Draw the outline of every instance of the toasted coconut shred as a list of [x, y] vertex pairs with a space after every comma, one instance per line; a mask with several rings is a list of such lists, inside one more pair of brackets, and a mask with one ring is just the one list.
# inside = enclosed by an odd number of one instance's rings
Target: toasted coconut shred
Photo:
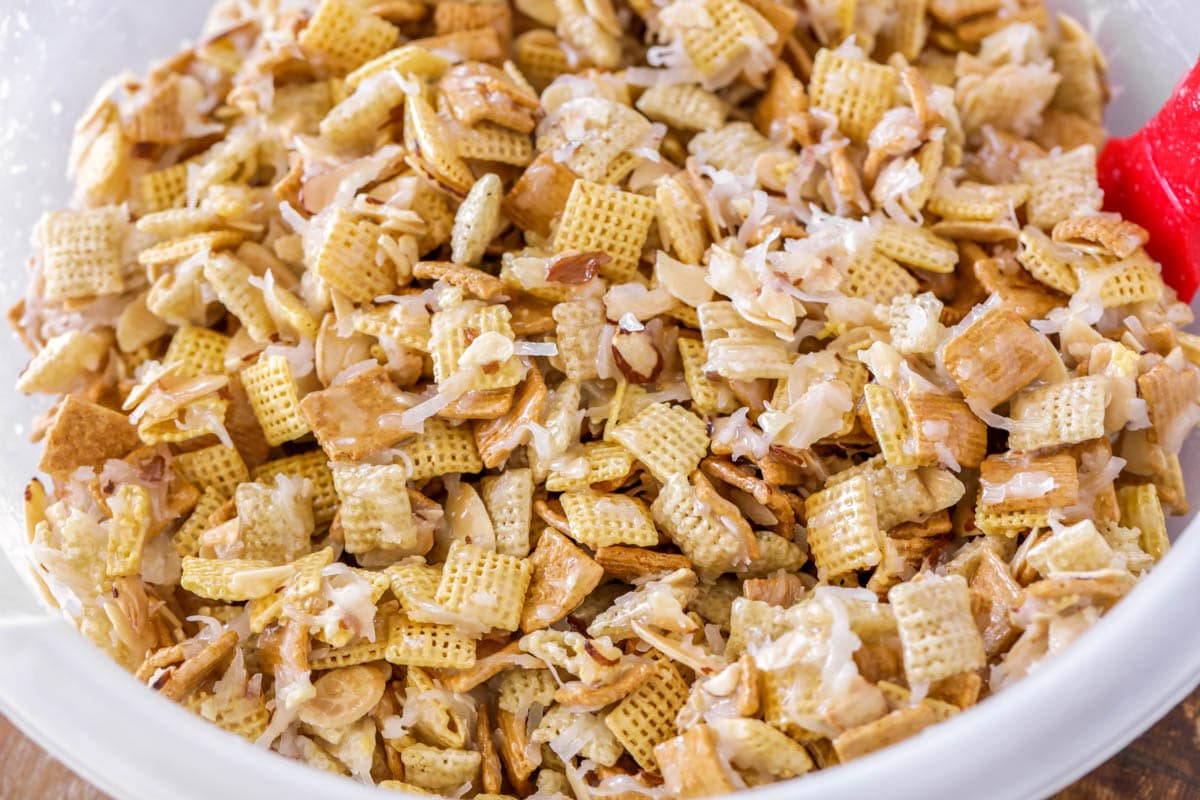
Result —
[[149, 70], [107, 82], [74, 130], [71, 207], [45, 214], [34, 233], [28, 293], [9, 317], [32, 355], [17, 388], [56, 399], [37, 429], [45, 452], [26, 494], [31, 563], [48, 597], [87, 637], [150, 687], [250, 742], [360, 782], [451, 797], [704, 797], [791, 778], [872, 752], [977, 703], [1076, 641], [1169, 550], [1164, 516], [1188, 511], [1178, 455], [1200, 419], [1200, 342], [1135, 226], [1102, 212], [1095, 150], [1108, 89], [1102, 60], [1083, 28], [1032, 3], [858, 4], [731, 0], [387, 3], [217, 2], [199, 44]]

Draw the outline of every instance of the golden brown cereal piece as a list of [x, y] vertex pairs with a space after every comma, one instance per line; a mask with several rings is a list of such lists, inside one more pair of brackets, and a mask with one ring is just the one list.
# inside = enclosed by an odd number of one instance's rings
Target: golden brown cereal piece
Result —
[[655, 664], [652, 677], [638, 686], [605, 716], [604, 722], [607, 727], [644, 770], [656, 771], [658, 766], [655, 756], [655, 748], [672, 737], [675, 731], [675, 718], [687, 698], [688, 686], [671, 663], [659, 661]]
[[1052, 53], [1058, 73], [1063, 77], [1052, 102], [1053, 108], [1069, 113], [1076, 113], [1092, 123], [1101, 123], [1104, 108], [1109, 96], [1106, 79], [1107, 65], [1103, 56], [1090, 34], [1077, 22], [1067, 15], [1059, 14], [1056, 18], [1061, 36], [1052, 49]]
[[1180, 420], [1185, 418], [1186, 410], [1200, 399], [1200, 378], [1192, 367], [1185, 367], [1182, 371], [1173, 369], [1164, 361], [1137, 378], [1138, 393], [1146, 402], [1148, 415], [1152, 426], [1152, 441], [1163, 443], [1170, 449], [1175, 449], [1180, 441], [1190, 432], [1190, 428], [1181, 428]]
[[375, 452], [394, 444], [412, 433], [401, 425], [401, 414], [411, 405], [389, 378], [385, 366], [376, 366], [357, 373], [348, 379], [320, 391], [308, 393], [299, 405], [308, 426], [316, 436], [319, 443], [332, 460], [358, 461]]
[[1096, 245], [1120, 259], [1129, 258], [1148, 242], [1149, 233], [1142, 227], [1119, 218], [1107, 215], [1085, 215], [1065, 219], [1055, 225], [1052, 232], [1052, 237], [1055, 242], [1068, 244], [1078, 249]]
[[1114, 553], [1091, 520], [1084, 520], [1072, 525], [1052, 530], [1050, 534], [1041, 538], [1026, 553], [1026, 563], [1047, 578], [1064, 573], [1087, 573], [1109, 569], [1113, 563]]
[[605, 252], [613, 259], [601, 268], [601, 275], [615, 281], [626, 281], [635, 273], [654, 212], [653, 202], [648, 198], [580, 179], [573, 185], [554, 238], [553, 247], [556, 252], [568, 250]]
[[666, 481], [672, 475], [687, 474], [696, 468], [708, 449], [708, 437], [704, 421], [682, 407], [661, 403], [655, 403], [648, 406], [632, 419], [617, 426], [611, 437], [626, 448], [660, 480]]
[[170, 670], [164, 683], [155, 687], [161, 695], [171, 700], [178, 701], [192, 693], [208, 675], [218, 668], [232, 652], [238, 642], [238, 636], [236, 632], [228, 630], [210, 642], [198, 653]]
[[151, 171], [139, 176], [135, 181], [135, 196], [142, 210], [149, 212], [154, 212], [182, 206], [186, 202], [188, 165], [184, 162], [159, 170]]
[[600, 546], [595, 553], [595, 559], [604, 569], [607, 575], [622, 581], [631, 582], [635, 579], [659, 573], [691, 568], [691, 561], [685, 556], [673, 553], [665, 553], [638, 547], [619, 545]]
[[1041, 126], [1033, 134], [1033, 141], [1046, 150], [1060, 149], [1066, 151], [1087, 145], [1099, 150], [1108, 136], [1102, 124], [1094, 122], [1076, 113], [1062, 111], [1050, 107], [1044, 112]]
[[941, 394], [909, 392], [901, 398], [911, 429], [916, 449], [921, 456], [934, 462], [944, 461], [947, 453], [960, 467], [977, 468], [987, 452], [987, 427], [962, 400]]
[[947, 342], [942, 351], [943, 362], [965, 396], [989, 409], [1008, 398], [1039, 375], [1050, 364], [1050, 356], [1043, 337], [1013, 312], [1004, 308], [996, 308], [984, 314]]
[[484, 28], [494, 28], [505, 42], [511, 38], [511, 11], [509, 5], [503, 2], [487, 2], [477, 3], [460, 0], [450, 0], [449, 2], [439, 3], [434, 11], [434, 22], [436, 33], [441, 35]]
[[411, 43], [437, 53], [447, 53], [454, 61], [467, 62], [475, 61], [492, 62], [500, 62], [505, 56], [505, 43], [501, 41], [499, 33], [495, 29], [488, 27], [414, 39]]
[[1153, 484], [1139, 484], [1119, 488], [1116, 493], [1120, 510], [1120, 525], [1137, 529], [1140, 533], [1139, 543], [1142, 549], [1156, 559], [1161, 559], [1171, 545], [1167, 535], [1163, 510], [1157, 490]]
[[874, 503], [865, 476], [857, 476], [836, 484], [806, 498], [805, 515], [808, 527], [808, 543], [822, 579], [830, 579], [875, 566], [880, 563], [882, 556], [881, 546], [883, 535], [880, 530]]
[[776, 518], [775, 532], [789, 541], [793, 536], [795, 524], [795, 513], [791, 503], [781, 490], [756, 476], [748, 467], [739, 466], [726, 457], [712, 456], [704, 459], [701, 465], [705, 473], [746, 493], [768, 509]]
[[572, 190], [576, 177], [570, 170], [554, 159], [551, 153], [541, 153], [530, 163], [504, 199], [503, 210], [505, 215], [520, 227], [537, 232], [544, 236], [549, 236], [552, 222], [562, 211]]
[[41, 251], [43, 264], [44, 296], [51, 301], [56, 301], [120, 293], [124, 288], [121, 260], [121, 249], [127, 229], [125, 212], [115, 206], [87, 210], [51, 212], [43, 216], [37, 227], [35, 239]]
[[637, 99], [636, 107], [652, 120], [665, 123], [681, 130], [703, 131], [721, 127], [728, 111], [724, 103], [718, 96], [693, 84], [659, 84], [650, 87]]
[[419, 96], [409, 96], [405, 103], [404, 126], [404, 144], [410, 154], [407, 158], [408, 163], [441, 190], [457, 197], [464, 197], [474, 182], [474, 176], [458, 153], [445, 122], [438, 117], [428, 101]]
[[364, 64], [346, 76], [345, 81], [347, 87], [353, 89], [367, 79], [386, 71], [393, 70], [402, 75], [412, 75], [423, 78], [436, 78], [441, 76], [449, 66], [449, 62], [440, 56], [416, 45], [409, 44], [389, 50], [382, 55]]
[[539, 107], [538, 97], [519, 84], [505, 71], [489, 64], [469, 63], [455, 66], [446, 73], [440, 84], [448, 108], [455, 118], [465, 126], [472, 127], [483, 120], [521, 133], [530, 133], [535, 125], [534, 111]]
[[1019, 262], [1035, 279], [1051, 288], [1064, 293], [1071, 294], [1078, 290], [1079, 282], [1071, 263], [1064, 257], [1064, 252], [1059, 248], [1040, 230], [1028, 225], [1022, 232], [1019, 238], [1021, 249], [1017, 257]]
[[109, 459], [122, 458], [141, 444], [136, 431], [124, 415], [68, 394], [59, 404], [50, 428], [46, 433], [43, 452], [38, 465], [39, 470], [53, 477], [64, 477], [80, 467], [89, 466], [98, 467]]
[[1009, 447], [1014, 450], [1037, 450], [1061, 445], [1083, 442], [1104, 436], [1104, 418], [1109, 395], [1104, 376], [1088, 376], [1023, 391], [1012, 400], [1010, 414], [1019, 423], [1010, 434]]
[[655, 188], [655, 210], [659, 234], [664, 247], [669, 249], [685, 264], [699, 264], [703, 258], [708, 241], [701, 215], [701, 208], [683, 174], [660, 179]]
[[344, 209], [337, 209], [328, 222], [316, 262], [316, 271], [330, 286], [357, 303], [367, 303], [394, 289], [396, 278], [390, 260], [376, 261], [377, 243], [381, 232], [379, 226], [367, 220], [357, 219]]
[[891, 104], [896, 82], [896, 73], [891, 67], [845, 57], [831, 50], [823, 49], [816, 54], [809, 90], [811, 106], [838, 117], [839, 129], [856, 142], [864, 142]]
[[982, 640], [971, 613], [971, 598], [965, 578], [958, 575], [942, 577], [932, 573], [924, 573], [915, 579], [893, 586], [888, 593], [888, 598], [895, 612], [898, 631], [903, 648], [905, 675], [909, 681], [935, 681], [966, 670], [978, 669], [986, 663]]
[[683, 473], [674, 473], [667, 478], [652, 506], [655, 522], [693, 563], [697, 572], [704, 577], [711, 577], [721, 573], [743, 571], [760, 557], [760, 544], [738, 507], [719, 495], [701, 472], [695, 471], [690, 480]]
[[682, 44], [695, 69], [706, 83], [725, 83], [731, 78], [730, 74], [745, 56], [747, 51], [747, 40], [757, 38], [760, 34], [748, 6], [736, 0], [705, 0], [701, 6], [712, 24], [687, 26], [682, 32]]
[[874, 250], [869, 256], [855, 260], [848, 265], [840, 288], [848, 296], [865, 299], [875, 303], [890, 304], [897, 296], [917, 294], [918, 282], [910, 273], [894, 261]]
[[743, 594], [748, 599], [767, 603], [771, 605], [786, 608], [796, 604], [805, 594], [806, 590], [803, 584], [797, 576], [791, 574], [781, 573], [769, 578], [757, 578], [747, 579], [743, 584]]
[[582, 491], [568, 491], [559, 497], [566, 519], [570, 536], [577, 541], [593, 549], [615, 545], [652, 546], [658, 543], [658, 535], [646, 506], [639, 499], [619, 494], [603, 494], [586, 489]]
[[736, 787], [721, 766], [721, 760], [713, 730], [703, 723], [689, 728], [682, 734], [654, 746], [653, 754], [665, 784], [672, 796], [683, 798], [697, 798], [725, 794], [735, 791]]
[[733, 717], [723, 717], [710, 722], [723, 748], [730, 748], [729, 760], [734, 767], [752, 773], [765, 773], [780, 779], [794, 778], [804, 774], [813, 768], [813, 761], [804, 747], [783, 733], [759, 720]]
[[1088, 145], [1068, 152], [1050, 155], [1041, 159], [1024, 159], [1021, 164], [1021, 177], [1030, 187], [1028, 214], [1030, 224], [1049, 231], [1058, 223], [1071, 217], [1099, 210], [1103, 198], [1097, 182], [1095, 149]]
[[530, 434], [526, 426], [530, 423], [541, 423], [544, 413], [547, 391], [545, 384], [537, 367], [531, 364], [513, 399], [511, 407], [505, 414], [477, 425], [474, 430], [475, 444], [485, 467], [494, 468], [504, 463], [514, 450], [528, 442]]
[[262, 356], [257, 362], [242, 370], [241, 377], [251, 404], [268, 443], [274, 446], [296, 439], [310, 432], [310, 427], [300, 409], [298, 391], [289, 362], [285, 356]]
[[424, 431], [402, 445], [402, 449], [413, 463], [410, 480], [419, 481], [453, 472], [474, 473], [482, 471], [483, 465], [469, 426], [464, 425], [454, 426], [439, 419], [430, 419], [425, 422]]
[[506, 288], [500, 280], [485, 272], [459, 263], [439, 261], [418, 261], [413, 266], [413, 277], [432, 281], [443, 280], [451, 285], [461, 287], [479, 299], [491, 301], [506, 294]]
[[444, 792], [473, 781], [479, 771], [482, 759], [480, 752], [458, 749], [441, 749], [420, 744], [413, 744], [402, 750], [400, 756], [404, 766], [407, 781], [425, 789]]
[[297, 42], [302, 49], [340, 72], [348, 72], [381, 55], [396, 43], [399, 31], [390, 23], [368, 12], [349, 0], [322, 0], [315, 14], [297, 38]]
[[924, 703], [893, 711], [878, 720], [847, 730], [833, 739], [833, 746], [839, 760], [843, 762], [871, 753], [914, 735], [935, 722], [936, 718], [935, 711]]
[[526, 559], [490, 552], [477, 545], [466, 544], [456, 541], [451, 547], [436, 594], [436, 602], [451, 612], [477, 621], [482, 627], [516, 631], [520, 623], [524, 599], [532, 574], [532, 563]]
[[1021, 453], [989, 455], [980, 465], [980, 482], [982, 491], [979, 508], [982, 512], [1000, 514], [1016, 511], [1044, 510], [1052, 508], [1065, 508], [1075, 504], [1079, 494], [1079, 481], [1075, 461], [1071, 455], [1031, 456]]
[[564, 536], [548, 528], [542, 534], [535, 549], [528, 559], [533, 569], [521, 616], [520, 631], [527, 632], [548, 627], [571, 612], [597, 586], [604, 575], [604, 568]]

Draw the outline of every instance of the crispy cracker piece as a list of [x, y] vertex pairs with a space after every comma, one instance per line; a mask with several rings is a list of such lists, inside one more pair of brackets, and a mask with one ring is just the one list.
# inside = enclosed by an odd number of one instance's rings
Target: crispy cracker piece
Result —
[[795, 511], [787, 496], [777, 487], [762, 479], [758, 478], [750, 468], [733, 463], [729, 458], [721, 456], [711, 456], [704, 459], [701, 466], [705, 473], [732, 486], [749, 495], [756, 501], [767, 508], [777, 520], [775, 530], [782, 537], [790, 540], [793, 536], [795, 524]]
[[977, 402], [989, 409], [1008, 398], [1035, 378], [1050, 364], [1050, 355], [1043, 336], [1034, 330], [1014, 312], [1001, 307], [985, 313], [948, 341], [942, 349], [942, 361], [969, 401]]
[[658, 536], [648, 510], [642, 501], [625, 495], [600, 493], [585, 489], [581, 491], [570, 491], [563, 494], [560, 498], [571, 536], [575, 540], [593, 549], [615, 545], [652, 546], [658, 543]]
[[937, 460], [925, 452], [919, 451], [914, 445], [914, 434], [908, 417], [893, 391], [879, 384], [870, 384], [864, 387], [865, 406], [870, 418], [871, 428], [887, 463], [892, 466], [906, 468], [930, 465]]
[[546, 478], [545, 485], [547, 491], [577, 491], [586, 489], [594, 485], [609, 487], [621, 484], [633, 471], [633, 455], [618, 443], [601, 441], [586, 442], [582, 447], [582, 458], [587, 462], [587, 470], [583, 473], [552, 470]]
[[604, 568], [563, 535], [548, 528], [540, 536], [537, 546], [528, 559], [533, 568], [520, 623], [520, 631], [527, 632], [547, 627], [569, 614], [600, 582], [604, 575]]
[[487, 273], [460, 263], [436, 261], [418, 261], [413, 267], [413, 277], [424, 280], [443, 281], [451, 285], [460, 287], [479, 299], [490, 301], [501, 298], [507, 293], [507, 289], [499, 279]]
[[590, 181], [579, 179], [573, 185], [553, 241], [554, 252], [573, 250], [585, 252], [600, 251], [607, 253], [612, 260], [600, 268], [601, 275], [613, 281], [621, 282], [629, 280], [637, 270], [642, 248], [654, 217], [654, 203], [650, 198], [612, 188]]
[[649, 663], [641, 663], [633, 666], [611, 682], [597, 686], [587, 686], [580, 682], [571, 682], [554, 691], [554, 701], [564, 705], [591, 711], [599, 710], [618, 702], [627, 697], [654, 676], [655, 668]]
[[180, 701], [198, 688], [201, 682], [220, 666], [233, 651], [238, 642], [238, 635], [235, 631], [227, 630], [206, 645], [195, 655], [170, 670], [169, 676], [161, 686], [156, 687], [161, 695], [176, 702]]
[[1010, 414], [1019, 423], [1010, 434], [1009, 447], [1014, 450], [1035, 450], [1088, 441], [1105, 435], [1104, 420], [1109, 395], [1105, 380], [1102, 376], [1088, 376], [1027, 390], [1013, 398]]
[[347, 87], [353, 89], [367, 79], [383, 72], [391, 70], [403, 75], [412, 75], [422, 78], [434, 79], [439, 77], [450, 67], [450, 62], [435, 53], [416, 45], [408, 44], [391, 50], [365, 63], [346, 76], [345, 81]]
[[330, 109], [319, 125], [320, 136], [340, 147], [367, 147], [377, 143], [381, 132], [389, 130], [395, 116], [405, 101], [404, 85], [398, 74], [392, 71], [383, 71], [359, 84], [349, 96]]
[[1187, 410], [1200, 399], [1200, 377], [1190, 365], [1180, 370], [1174, 369], [1163, 361], [1137, 378], [1138, 393], [1146, 403], [1148, 416], [1152, 426], [1151, 441], [1163, 444], [1168, 450], [1175, 450], [1190, 433], [1192, 426], [1187, 425]]
[[659, 573], [691, 568], [691, 562], [687, 557], [679, 554], [660, 552], [643, 548], [620, 545], [601, 546], [596, 550], [595, 559], [604, 569], [607, 574], [618, 580], [632, 582], [638, 578]]
[[1044, 576], [1051, 577], [1063, 573], [1093, 572], [1108, 569], [1113, 565], [1114, 553], [1091, 520], [1084, 520], [1073, 525], [1053, 530], [1050, 535], [1042, 538], [1030, 548], [1026, 556], [1026, 562]]
[[808, 543], [819, 572], [823, 579], [831, 579], [880, 564], [882, 535], [867, 479], [860, 475], [830, 486], [808, 498], [805, 504], [806, 519], [808, 527]]
[[173, 460], [172, 465], [181, 476], [190, 482], [202, 488], [210, 487], [217, 491], [223, 500], [231, 498], [237, 485], [250, 479], [250, 474], [238, 451], [220, 444], [211, 446], [179, 454]]
[[171, 341], [163, 360], [164, 365], [172, 367], [172, 373], [181, 377], [194, 377], [207, 374], [218, 375], [224, 373], [225, 356], [229, 342], [229, 337], [210, 329], [187, 325], [179, 328], [172, 337]]
[[121, 251], [128, 227], [126, 213], [117, 207], [108, 206], [88, 210], [48, 212], [39, 222], [35, 234], [35, 244], [39, 247], [42, 258], [43, 293], [47, 300], [58, 301], [121, 293], [124, 288]]
[[690, 483], [687, 476], [677, 472], [667, 478], [652, 506], [652, 513], [657, 524], [692, 562], [698, 573], [705, 577], [713, 577], [721, 573], [741, 571], [750, 566], [760, 556], [760, 545], [738, 508], [718, 494], [703, 474], [697, 471], [692, 474]]
[[420, 96], [409, 96], [405, 102], [404, 131], [405, 148], [409, 151], [408, 163], [424, 175], [440, 189], [456, 197], [464, 197], [474, 182], [474, 176], [468, 166], [462, 160], [453, 141], [449, 136], [448, 126], [435, 112], [427, 100]]
[[653, 667], [652, 676], [614, 707], [603, 719], [606, 726], [644, 770], [655, 772], [659, 768], [655, 756], [655, 748], [670, 739], [675, 731], [675, 718], [687, 698], [688, 686], [671, 662], [657, 661]]
[[1011, 620], [1010, 613], [1015, 609], [1019, 599], [1021, 587], [1013, 578], [1010, 567], [991, 548], [981, 548], [975, 573], [970, 580], [972, 603], [983, 640], [985, 652], [989, 658], [1006, 651], [1016, 640], [1020, 632]]
[[958, 250], [952, 242], [937, 236], [928, 229], [889, 221], [881, 225], [874, 241], [876, 252], [905, 266], [937, 273], [952, 273], [959, 262]]
[[350, 72], [381, 55], [395, 45], [400, 31], [394, 26], [348, 0], [322, 0], [315, 13], [297, 38], [297, 44], [308, 54], [342, 73]]
[[308, 393], [298, 405], [306, 422], [331, 460], [360, 461], [372, 453], [390, 446], [412, 433], [403, 427], [400, 416], [411, 405], [391, 380], [384, 366], [374, 366], [323, 390]]
[[532, 423], [540, 425], [544, 417], [547, 390], [539, 369], [534, 364], [529, 364], [524, 379], [517, 389], [510, 408], [502, 415], [477, 425], [474, 429], [475, 442], [485, 467], [492, 468], [502, 465], [517, 448], [528, 442], [531, 436], [528, 426]]
[[469, 385], [472, 391], [481, 391], [510, 388], [519, 384], [525, 375], [521, 360], [512, 353], [513, 333], [509, 322], [511, 315], [506, 306], [500, 304], [486, 305], [473, 301], [455, 307], [441, 310], [433, 315], [429, 345], [433, 364], [434, 379], [441, 384], [463, 369], [478, 367], [478, 372]]
[[717, 748], [716, 736], [709, 726], [701, 724], [690, 728], [680, 735], [656, 745], [653, 752], [665, 784], [672, 796], [683, 798], [706, 797], [734, 792], [736, 787], [723, 767], [723, 760]]
[[686, 474], [694, 470], [708, 450], [708, 437], [704, 421], [681, 406], [653, 402], [633, 418], [616, 426], [611, 437], [631, 452], [658, 479], [664, 481], [673, 475]]
[[65, 476], [84, 466], [100, 467], [107, 459], [122, 458], [141, 444], [136, 431], [123, 414], [78, 398], [67, 394], [60, 403], [45, 438], [44, 449], [37, 468], [51, 477]]
[[664, 84], [648, 87], [637, 100], [636, 107], [652, 120], [665, 123], [681, 130], [702, 131], [718, 128], [724, 123], [728, 110], [724, 102], [716, 95], [694, 84]]
[[185, 205], [187, 194], [188, 162], [182, 162], [166, 168], [147, 172], [137, 177], [134, 183], [134, 196], [142, 211], [151, 213]]
[[533, 569], [531, 561], [488, 551], [477, 545], [471, 545], [456, 541], [450, 548], [436, 596], [436, 602], [452, 613], [462, 615], [478, 621], [481, 626], [513, 631], [519, 627], [525, 596]]
[[519, 226], [546, 236], [550, 235], [552, 221], [563, 211], [576, 179], [575, 175], [547, 152], [539, 154], [523, 172], [504, 199], [503, 210], [505, 215]]
[[556, 340], [564, 371], [571, 381], [582, 381], [597, 377], [597, 362], [601, 335], [606, 322], [604, 304], [597, 297], [557, 303], [551, 312], [556, 323]]
[[1167, 535], [1163, 510], [1156, 487], [1152, 484], [1138, 484], [1117, 488], [1117, 498], [1120, 511], [1120, 525], [1137, 529], [1140, 533], [1139, 543], [1142, 549], [1156, 560], [1161, 559], [1171, 545]]
[[488, 64], [478, 63], [466, 63], [453, 66], [443, 78], [440, 84], [447, 108], [456, 120], [464, 126], [472, 127], [481, 122], [489, 122], [520, 133], [530, 134], [535, 126], [534, 113], [539, 105], [537, 96], [519, 83], [505, 70]]
[[967, 583], [962, 576], [954, 575], [943, 577], [930, 573], [924, 573], [916, 578], [892, 587], [887, 594], [895, 613], [898, 631], [903, 648], [906, 678], [910, 681], [936, 681], [964, 671], [978, 669], [986, 664], [982, 640], [971, 613], [971, 601]]
[[1078, 501], [1080, 483], [1075, 459], [1067, 453], [1048, 456], [1031, 456], [1021, 453], [989, 455], [980, 465], [980, 478], [981, 494], [978, 510], [987, 514], [1002, 514], [1018, 511], [1041, 511], [1072, 506]]

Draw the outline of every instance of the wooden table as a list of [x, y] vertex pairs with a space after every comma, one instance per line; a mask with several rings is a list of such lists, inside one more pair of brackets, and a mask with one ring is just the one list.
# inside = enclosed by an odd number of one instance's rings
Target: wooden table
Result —
[[[1126, 749], [1083, 779], [1058, 795], [1054, 800], [1189, 800], [1200, 796], [1200, 689], [1168, 716]], [[23, 736], [4, 718], [0, 716], [0, 798], [55, 798], [59, 800], [110, 800], [107, 796], [90, 786]]]

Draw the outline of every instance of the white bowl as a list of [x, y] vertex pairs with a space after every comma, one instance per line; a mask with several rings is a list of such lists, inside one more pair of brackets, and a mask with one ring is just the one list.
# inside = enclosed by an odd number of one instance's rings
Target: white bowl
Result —
[[[899, 745], [844, 766], [752, 792], [761, 799], [881, 796], [896, 800], [967, 797], [986, 800], [1044, 797], [1077, 778], [1135, 738], [1200, 682], [1200, 597], [1194, 578], [1200, 570], [1200, 532], [1183, 537], [1153, 574], [1067, 653], [1046, 663], [1015, 687]], [[105, 791], [125, 800], [226, 800], [320, 796], [332, 800], [377, 797], [382, 793], [265, 753], [147, 691], [59, 619], [49, 614], [0, 558], [0, 709], [41, 745]], [[0, 236], [0, 261], [8, 266], [0, 282], [0, 298], [7, 306], [23, 294], [29, 232], [41, 211], [64, 204], [70, 190], [63, 174], [71, 125], [101, 81], [123, 68], [141, 70], [199, 30], [209, 0], [142, 2], [111, 0], [6, 0], [0, 14], [0, 98], [5, 115], [0, 125], [0, 194], [8, 203]], [[1200, 3], [1192, 0], [1049, 0], [1050, 5], [1088, 20], [1108, 58], [1117, 95], [1110, 113], [1110, 129], [1122, 134], [1136, 128], [1155, 110], [1200, 51]], [[33, 473], [35, 450], [26, 440], [31, 418], [45, 405], [0, 388], [0, 405], [12, 434], [0, 471], [0, 542], [18, 567], [24, 564], [21, 488]], [[0, 384], [11, 385], [27, 354], [11, 339], [0, 352]], [[1200, 499], [1200, 445], [1183, 453], [1189, 492]], [[1188, 518], [1175, 523], [1175, 532], [1195, 526]]]

